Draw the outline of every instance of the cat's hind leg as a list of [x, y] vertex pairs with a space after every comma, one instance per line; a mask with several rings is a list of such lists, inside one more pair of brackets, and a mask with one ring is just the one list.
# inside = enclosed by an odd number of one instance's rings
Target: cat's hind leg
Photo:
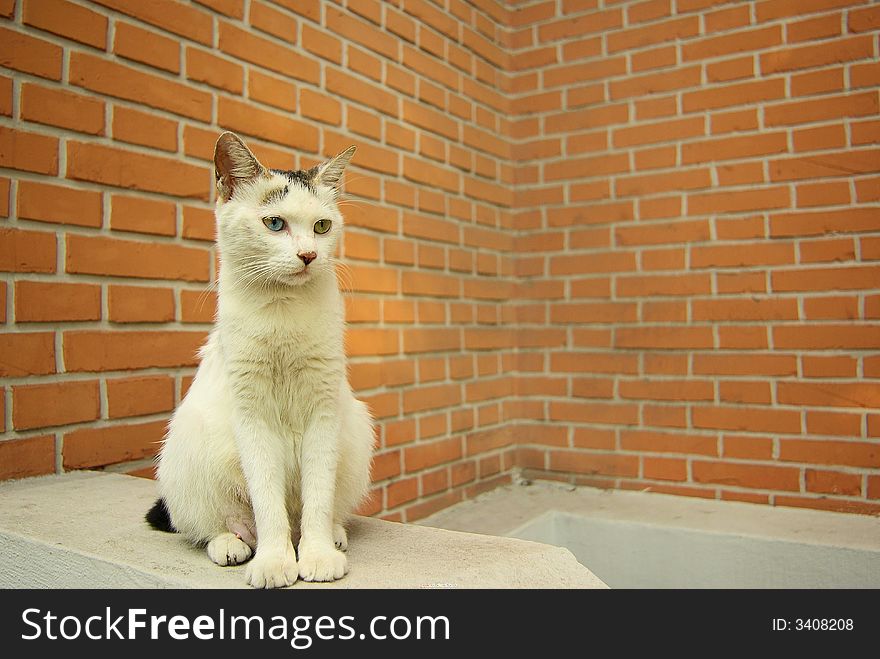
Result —
[[241, 564], [249, 560], [252, 555], [252, 548], [246, 543], [236, 534], [229, 532], [225, 532], [215, 537], [207, 543], [207, 553], [210, 559], [219, 566], [232, 566]]
[[333, 536], [335, 547], [341, 551], [347, 551], [348, 543], [347, 533], [343, 525], [335, 522], [333, 530]]

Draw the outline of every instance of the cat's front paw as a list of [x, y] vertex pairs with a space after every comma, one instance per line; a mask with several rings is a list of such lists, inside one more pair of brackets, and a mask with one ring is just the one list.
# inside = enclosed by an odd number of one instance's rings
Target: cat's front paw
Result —
[[320, 581], [324, 582], [340, 579], [348, 572], [346, 555], [332, 546], [316, 548], [301, 545], [299, 556], [299, 576], [305, 581]]
[[298, 568], [296, 556], [291, 546], [283, 552], [262, 553], [258, 550], [256, 554], [246, 568], [246, 582], [256, 588], [280, 588], [292, 585], [296, 582], [298, 574]]
[[240, 538], [232, 533], [223, 533], [211, 540], [207, 546], [207, 553], [213, 562], [220, 566], [231, 566], [238, 565], [245, 562], [251, 557], [252, 553], [251, 547]]

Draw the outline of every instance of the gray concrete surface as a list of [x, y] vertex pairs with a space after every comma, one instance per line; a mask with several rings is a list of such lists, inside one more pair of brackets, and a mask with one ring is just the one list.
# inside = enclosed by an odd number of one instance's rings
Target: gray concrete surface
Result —
[[[0, 587], [167, 588], [244, 588], [244, 566], [222, 568], [212, 564], [203, 551], [190, 547], [177, 535], [153, 531], [142, 518], [155, 499], [155, 485], [152, 481], [116, 474], [93, 472], [76, 472], [68, 474], [0, 483], [0, 553], [4, 561], [0, 573]], [[569, 550], [535, 542], [394, 523], [362, 517], [352, 521], [348, 554], [350, 572], [343, 580], [330, 584], [297, 583], [293, 588], [606, 588], [605, 584], [577, 562]]]
[[880, 588], [880, 521], [877, 517], [672, 496], [651, 493], [574, 488], [538, 481], [528, 486], [505, 486], [442, 511], [418, 523], [435, 527], [508, 536], [550, 543], [570, 549], [577, 558], [612, 588]]

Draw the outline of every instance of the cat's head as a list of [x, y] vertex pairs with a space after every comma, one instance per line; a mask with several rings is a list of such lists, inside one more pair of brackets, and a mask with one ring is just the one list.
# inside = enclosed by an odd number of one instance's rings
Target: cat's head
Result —
[[224, 268], [230, 268], [235, 279], [241, 283], [259, 288], [266, 285], [296, 286], [305, 283], [320, 273], [334, 271], [333, 256], [343, 225], [343, 219], [338, 208], [339, 186], [344, 169], [355, 151], [354, 145], [326, 162], [307, 170], [287, 171], [264, 168], [240, 138], [231, 132], [225, 132], [219, 138], [215, 148], [214, 159], [218, 197], [217, 202], [218, 244]]

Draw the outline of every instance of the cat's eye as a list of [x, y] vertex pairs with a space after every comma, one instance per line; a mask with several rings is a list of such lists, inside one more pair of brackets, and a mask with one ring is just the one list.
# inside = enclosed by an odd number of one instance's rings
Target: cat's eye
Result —
[[330, 229], [332, 224], [331, 220], [326, 219], [322, 219], [317, 221], [314, 225], [314, 232], [317, 234], [323, 234], [327, 233]]
[[282, 218], [275, 216], [266, 217], [262, 220], [265, 226], [272, 231], [275, 232], [281, 231], [285, 226], [285, 222]]

